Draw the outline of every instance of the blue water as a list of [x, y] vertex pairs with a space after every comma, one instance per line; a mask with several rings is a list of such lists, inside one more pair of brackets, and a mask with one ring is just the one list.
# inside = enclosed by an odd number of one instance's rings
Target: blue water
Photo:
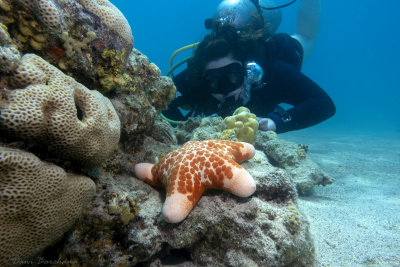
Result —
[[[400, 137], [400, 110], [399, 106], [400, 98], [400, 86], [398, 81], [400, 74], [400, 56], [399, 45], [400, 41], [398, 13], [400, 9], [400, 1], [396, 0], [376, 1], [378, 0], [355, 1], [337, 0], [335, 1], [322, 1], [322, 22], [315, 50], [311, 58], [303, 63], [303, 72], [315, 81], [330, 94], [337, 106], [337, 112], [334, 117], [325, 122], [313, 127], [316, 130], [326, 130], [331, 131], [393, 133]], [[153, 62], [158, 65], [164, 74], [168, 71], [168, 62], [171, 54], [177, 49], [188, 44], [201, 40], [208, 31], [204, 29], [203, 23], [205, 18], [211, 17], [220, 0], [207, 0], [195, 1], [191, 0], [149, 1], [132, 1], [113, 0], [112, 2], [122, 11], [130, 23], [135, 40], [135, 46]], [[293, 34], [295, 30], [296, 14], [296, 4], [283, 9], [283, 22], [278, 31]]]

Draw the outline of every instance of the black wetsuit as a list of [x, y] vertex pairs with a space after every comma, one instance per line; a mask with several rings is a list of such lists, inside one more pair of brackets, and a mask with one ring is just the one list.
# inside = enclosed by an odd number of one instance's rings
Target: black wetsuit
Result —
[[[275, 34], [271, 41], [260, 43], [258, 51], [251, 51], [247, 61], [255, 61], [263, 68], [264, 74], [261, 86], [251, 92], [251, 99], [245, 106], [258, 117], [271, 118], [275, 123], [277, 128], [275, 132], [280, 133], [305, 128], [320, 123], [335, 114], [335, 105], [325, 91], [300, 71], [302, 62], [303, 51], [300, 42], [286, 34]], [[192, 116], [209, 116], [215, 114], [225, 117], [231, 115], [236, 108], [242, 105], [227, 101], [221, 105], [219, 101], [214, 98], [202, 84], [190, 84], [187, 79], [187, 69], [175, 77], [174, 82], [180, 95], [171, 102], [168, 109], [162, 113], [168, 118], [175, 120], [184, 120]], [[285, 111], [277, 108], [277, 104], [285, 103], [294, 106]], [[190, 111], [186, 114], [182, 114], [182, 109]]]

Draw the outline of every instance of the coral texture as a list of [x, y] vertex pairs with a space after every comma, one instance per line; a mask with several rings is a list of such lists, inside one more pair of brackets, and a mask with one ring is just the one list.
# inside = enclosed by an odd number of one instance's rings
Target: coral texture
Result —
[[6, 99], [0, 106], [0, 129], [4, 130], [17, 139], [47, 144], [52, 151], [61, 158], [68, 159], [84, 166], [91, 166], [96, 165], [103, 161], [117, 146], [120, 134], [120, 122], [115, 110], [109, 100], [96, 91], [91, 91], [46, 62], [38, 56], [31, 54], [27, 54], [22, 59], [22, 63], [11, 78], [11, 84], [21, 89], [7, 90]]
[[254, 193], [256, 186], [254, 181], [250, 174], [238, 164], [254, 156], [255, 151], [252, 145], [245, 143], [220, 140], [209, 140], [205, 141], [191, 141], [184, 144], [181, 148], [170, 153], [163, 158], [158, 164], [140, 163], [135, 166], [135, 172], [137, 177], [154, 186], [162, 186], [166, 188], [167, 194], [162, 213], [166, 221], [174, 223], [182, 221], [189, 213], [200, 198], [206, 188], [211, 188], [222, 189], [242, 197], [247, 197]]
[[158, 139], [162, 138], [167, 138], [170, 140], [174, 140], [172, 129], [173, 128], [162, 126], [160, 130], [160, 124], [153, 123], [157, 120], [160, 109], [165, 108], [170, 100], [170, 96], [175, 92], [175, 87], [171, 79], [166, 77], [160, 77], [160, 71], [156, 65], [149, 62], [148, 58], [134, 48], [129, 57], [128, 65], [124, 75], [126, 78], [127, 83], [116, 90], [116, 95], [111, 100], [119, 116], [122, 125], [121, 129], [120, 150], [119, 158], [114, 160], [115, 168], [126, 169], [122, 162], [135, 162], [132, 160], [119, 160], [122, 158], [130, 158], [136, 154], [142, 145], [146, 136], [157, 135], [161, 130], [164, 137], [159, 136]]
[[59, 29], [62, 24], [62, 17], [57, 6], [56, 5], [53, 0], [15, 0], [18, 2], [29, 9], [33, 11], [38, 17], [40, 21], [50, 29], [54, 29], [55, 30]]
[[200, 140], [215, 139], [221, 139], [233, 141], [237, 141], [237, 139], [229, 139], [221, 138], [221, 133], [225, 127], [224, 123], [221, 117], [207, 117], [202, 119], [195, 117], [190, 117], [187, 121], [179, 123], [174, 130], [176, 136], [179, 144], [183, 144], [188, 141], [193, 140], [202, 141]]
[[225, 124], [227, 129], [221, 133], [221, 136], [227, 135], [232, 130], [234, 130], [236, 137], [238, 141], [246, 142], [254, 144], [258, 128], [258, 122], [255, 114], [251, 113], [249, 109], [245, 107], [240, 107], [235, 110], [232, 116], [229, 116], [224, 119]]
[[50, 63], [61, 68], [64, 72], [89, 88], [105, 93], [112, 91], [117, 87], [125, 84], [123, 73], [126, 68], [128, 57], [133, 45], [133, 39], [130, 27], [127, 21], [120, 11], [108, 1], [101, 0], [95, 1], [80, 1], [62, 0], [18, 0], [14, 1], [2, 1], [0, 7], [0, 16], [2, 23], [8, 27], [11, 36], [21, 54], [35, 53]]
[[20, 54], [18, 50], [12, 45], [12, 40], [8, 32], [8, 30], [6, 26], [0, 22], [0, 72], [2, 72], [6, 73], [15, 70], [20, 62]]
[[0, 46], [0, 72], [4, 72], [6, 73], [15, 70], [18, 65], [20, 59], [20, 55], [18, 51], [18, 50], [11, 46], [10, 47], [6, 47]]
[[113, 5], [112, 3], [107, 0], [76, 0], [80, 3], [85, 6], [86, 9], [94, 14], [100, 18], [105, 25], [119, 33], [121, 37], [125, 39], [130, 45], [133, 45], [133, 38], [131, 28], [127, 20], [120, 10]]
[[[160, 70], [136, 49], [132, 49], [133, 41], [128, 23], [109, 1], [63, 0], [0, 0], [0, 40], [4, 56], [0, 70], [0, 145], [29, 150], [43, 161], [36, 167], [28, 168], [24, 154], [34, 162], [35, 157], [25, 152], [17, 152], [22, 168], [17, 162], [8, 167], [0, 166], [0, 181], [13, 181], [5, 190], [1, 187], [1, 207], [14, 212], [0, 219], [18, 223], [22, 220], [32, 226], [37, 222], [30, 222], [41, 214], [50, 215], [42, 218], [38, 231], [49, 234], [38, 239], [48, 243], [17, 243], [26, 254], [17, 255], [21, 249], [8, 246], [13, 242], [0, 244], [0, 254], [4, 260], [26, 260], [53, 242], [61, 241], [39, 255], [46, 260], [64, 259], [73, 265], [122, 266], [169, 264], [169, 256], [184, 255], [187, 261], [196, 266], [313, 266], [313, 246], [306, 219], [296, 206], [296, 192], [290, 177], [279, 165], [271, 166], [263, 152], [257, 151], [254, 158], [241, 164], [257, 182], [257, 192], [250, 197], [241, 198], [227, 192], [205, 191], [182, 223], [171, 224], [162, 219], [160, 212], [163, 206], [164, 192], [155, 189], [133, 176], [134, 165], [139, 162], [157, 162], [177, 147], [172, 128], [159, 119], [158, 112], [167, 106], [175, 91], [172, 80], [161, 76]], [[76, 173], [87, 172], [80, 165], [100, 165], [91, 175], [97, 175], [95, 201], [84, 213], [84, 219], [68, 225], [58, 231], [53, 224], [64, 225], [58, 219], [54, 220], [50, 208], [64, 200], [70, 204], [67, 208], [61, 204], [60, 212], [74, 221], [83, 209], [78, 210], [74, 200], [67, 201], [67, 195], [81, 194], [88, 198], [93, 194], [93, 182], [81, 176], [82, 184], [70, 194], [63, 194], [54, 183], [63, 180], [66, 187], [74, 178], [54, 165], [46, 164], [43, 160], [48, 160]], [[208, 118], [186, 127], [182, 140], [192, 138], [199, 140], [219, 137], [224, 125], [222, 118]], [[115, 111], [109, 112], [109, 101], [96, 92], [86, 88], [94, 89], [109, 96], [121, 121], [121, 137], [118, 148], [106, 162], [102, 161], [118, 142], [103, 140], [98, 137], [115, 124], [107, 119], [98, 124], [99, 113], [101, 118], [114, 117]], [[1, 223], [0, 228], [0, 242], [7, 240], [2, 234], [15, 234]], [[82, 127], [103, 125], [107, 125], [100, 129], [75, 132], [76, 126]], [[14, 237], [30, 238], [36, 232], [25, 230], [24, 234], [16, 233]], [[19, 55], [34, 53], [41, 57], [25, 55], [21, 67]], [[33, 214], [24, 213], [26, 205], [35, 209]], [[90, 156], [93, 146], [105, 148]], [[44, 61], [58, 67], [63, 71], [62, 75]], [[25, 120], [34, 121], [33, 125], [24, 128]], [[47, 177], [55, 172], [60, 173], [54, 180]], [[70, 137], [78, 132], [82, 140]], [[29, 57], [34, 64], [24, 63]], [[47, 176], [46, 186], [40, 187], [43, 182]], [[5, 147], [6, 154], [14, 150]], [[207, 149], [211, 159], [213, 150]], [[15, 175], [23, 177], [16, 182]], [[75, 209], [73, 214], [65, 208]], [[39, 203], [37, 208], [30, 203]], [[23, 213], [22, 217], [11, 217]], [[8, 259], [2, 255], [12, 255]], [[57, 153], [46, 153], [50, 150]]]
[[64, 170], [56, 166], [42, 162], [33, 154], [18, 150], [0, 147], [0, 262], [0, 266], [19, 265], [37, 254], [62, 236], [73, 224], [80, 215], [95, 193], [95, 183], [87, 177], [67, 174]]

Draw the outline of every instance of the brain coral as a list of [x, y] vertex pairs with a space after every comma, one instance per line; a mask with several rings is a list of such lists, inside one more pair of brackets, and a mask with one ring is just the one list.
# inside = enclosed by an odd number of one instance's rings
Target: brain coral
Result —
[[37, 16], [40, 21], [50, 29], [54, 30], [59, 29], [60, 25], [61, 25], [62, 17], [59, 10], [57, 6], [53, 1], [49, 0], [17, 0], [17, 2], [18, 2], [32, 11]]
[[58, 239], [70, 228], [90, 201], [95, 192], [95, 183], [87, 177], [68, 174], [60, 167], [42, 162], [33, 154], [14, 149], [0, 147], [0, 262], [0, 266], [19, 265], [23, 262], [28, 260]]
[[133, 46], [133, 38], [131, 28], [127, 20], [120, 10], [107, 0], [77, 0], [77, 2], [81, 3], [85, 8], [100, 18], [105, 25], [114, 30], [126, 41]]
[[33, 54], [27, 54], [22, 57], [22, 63], [11, 78], [11, 84], [23, 89], [8, 90], [4, 101], [0, 103], [0, 129], [20, 140], [31, 141], [47, 144], [52, 151], [61, 158], [72, 160], [81, 165], [86, 166], [96, 165], [103, 161], [117, 145], [120, 137], [120, 122], [117, 114], [109, 99], [103, 96], [99, 92], [90, 90], [63, 73], [39, 57]]

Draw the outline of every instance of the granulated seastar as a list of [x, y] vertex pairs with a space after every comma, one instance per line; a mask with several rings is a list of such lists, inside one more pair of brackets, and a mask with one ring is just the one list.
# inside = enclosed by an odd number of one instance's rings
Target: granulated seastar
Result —
[[189, 213], [197, 202], [206, 188], [211, 188], [222, 189], [241, 197], [247, 197], [253, 194], [256, 188], [255, 182], [250, 174], [242, 167], [238, 163], [253, 157], [255, 153], [254, 147], [250, 144], [242, 142], [236, 142], [221, 140], [209, 140], [205, 141], [190, 141], [184, 144], [181, 148], [170, 153], [163, 158], [155, 165], [148, 163], [140, 163], [135, 166], [135, 172], [137, 177], [151, 185], [165, 187], [167, 192], [167, 196], [163, 208], [162, 213], [166, 221], [173, 223], [181, 222]]

